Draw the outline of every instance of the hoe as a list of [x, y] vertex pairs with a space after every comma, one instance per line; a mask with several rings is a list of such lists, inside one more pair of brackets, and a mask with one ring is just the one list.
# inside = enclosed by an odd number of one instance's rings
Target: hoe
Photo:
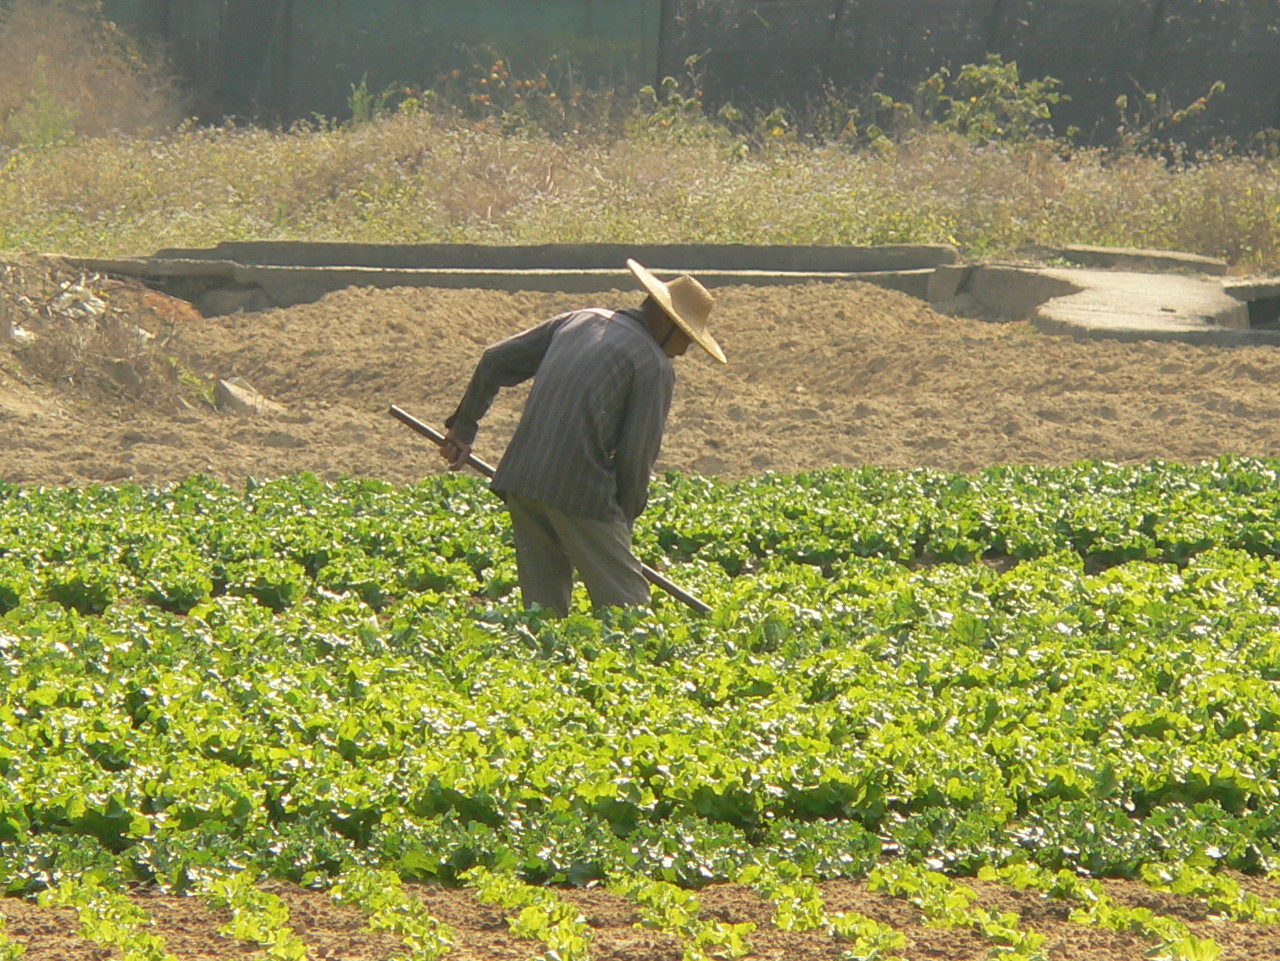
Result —
[[[642, 573], [647, 580], [668, 593], [699, 613], [707, 613], [711, 607], [693, 595], [685, 591], [648, 565], [642, 564]], [[430, 426], [414, 417], [398, 406], [392, 404], [389, 410], [391, 415], [417, 432], [428, 438], [438, 446], [443, 445], [445, 439], [443, 435]], [[492, 479], [495, 469], [484, 461], [472, 455], [468, 455], [467, 464], [486, 477]]]

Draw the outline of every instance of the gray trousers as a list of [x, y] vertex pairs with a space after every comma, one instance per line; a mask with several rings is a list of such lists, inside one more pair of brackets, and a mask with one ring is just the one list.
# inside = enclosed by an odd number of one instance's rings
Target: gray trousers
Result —
[[512, 523], [519, 580], [524, 607], [536, 604], [553, 609], [562, 616], [568, 614], [572, 594], [574, 569], [581, 575], [594, 607], [648, 605], [651, 592], [641, 570], [641, 563], [631, 552], [631, 530], [624, 521], [605, 521], [569, 514], [548, 505], [512, 492], [504, 494]]

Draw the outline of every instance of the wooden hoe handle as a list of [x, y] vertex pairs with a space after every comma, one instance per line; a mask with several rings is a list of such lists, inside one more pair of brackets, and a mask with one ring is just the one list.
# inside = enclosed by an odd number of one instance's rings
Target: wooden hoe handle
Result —
[[[642, 563], [642, 573], [647, 580], [699, 613], [705, 614], [711, 610], [709, 605], [683, 589], [649, 566]], [[388, 411], [391, 415], [417, 432], [429, 438], [438, 446], [442, 446], [445, 440], [444, 435], [399, 407], [393, 404]], [[491, 479], [494, 474], [494, 468], [484, 461], [469, 453], [466, 463], [486, 477]]]

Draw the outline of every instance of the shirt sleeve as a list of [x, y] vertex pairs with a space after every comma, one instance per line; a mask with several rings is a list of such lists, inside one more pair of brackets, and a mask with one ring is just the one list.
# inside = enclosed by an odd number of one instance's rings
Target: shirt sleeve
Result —
[[535, 375], [556, 331], [572, 313], [565, 313], [496, 343], [485, 350], [473, 374], [462, 399], [454, 413], [445, 420], [445, 429], [453, 429], [455, 436], [464, 443], [473, 443], [480, 420], [488, 410], [500, 389], [519, 384]]
[[674, 387], [674, 370], [669, 362], [636, 374], [621, 425], [619, 440], [614, 462], [618, 501], [628, 522], [633, 522], [646, 508], [652, 470], [659, 454]]

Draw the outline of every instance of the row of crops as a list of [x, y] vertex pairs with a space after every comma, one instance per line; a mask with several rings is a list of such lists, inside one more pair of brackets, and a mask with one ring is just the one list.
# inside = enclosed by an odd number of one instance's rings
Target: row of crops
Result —
[[747, 936], [687, 910], [700, 885], [736, 879], [773, 898], [787, 923], [821, 925], [872, 951], [894, 947], [873, 921], [823, 914], [816, 880], [857, 877], [986, 931], [1006, 949], [1032, 958], [1038, 945], [1012, 922], [967, 906], [956, 878], [990, 876], [1073, 900], [1098, 923], [1126, 924], [1165, 945], [1192, 943], [1160, 920], [1109, 913], [1095, 879], [1120, 876], [1208, 898], [1226, 915], [1275, 923], [1280, 907], [1248, 894], [1231, 877], [1280, 870], [1280, 462], [1228, 458], [1200, 465], [1005, 467], [970, 475], [861, 469], [760, 477], [732, 485], [674, 474], [660, 480], [637, 534], [637, 553], [714, 607], [705, 617], [656, 592], [651, 609], [574, 614], [559, 621], [521, 610], [502, 507], [477, 480], [451, 475], [404, 487], [301, 475], [233, 489], [199, 476], [173, 487], [0, 488], [0, 876], [5, 892], [71, 905], [124, 938], [120, 890], [138, 880], [215, 899], [267, 941], [285, 937], [256, 881], [266, 876], [331, 888], [424, 946], [439, 934], [399, 884], [426, 880], [468, 885], [520, 911], [562, 957], [577, 943], [548, 882], [610, 884], [707, 952], [731, 955]]

